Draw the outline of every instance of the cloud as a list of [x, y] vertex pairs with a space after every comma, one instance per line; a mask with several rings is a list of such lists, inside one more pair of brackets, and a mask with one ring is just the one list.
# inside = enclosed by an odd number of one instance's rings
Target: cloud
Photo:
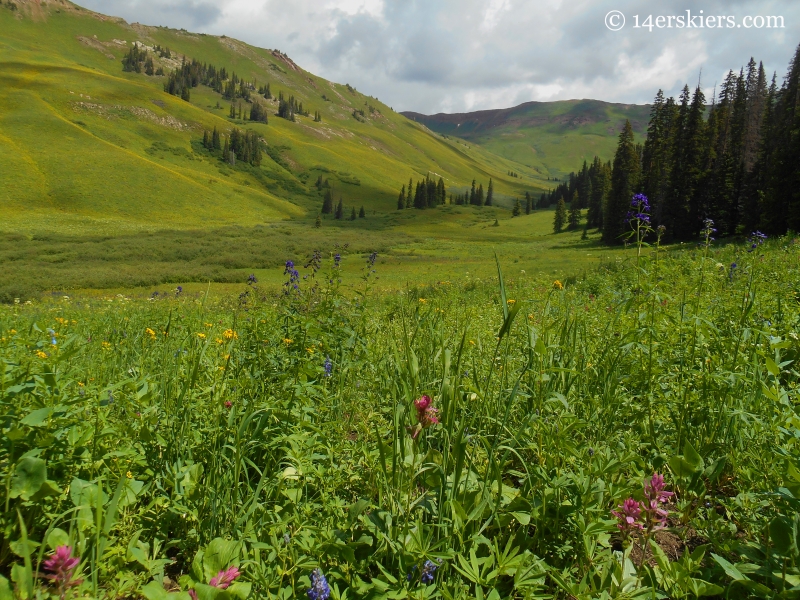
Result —
[[[730, 68], [737, 69], [753, 56], [782, 76], [800, 38], [800, 2], [704, 0], [703, 16], [734, 16], [738, 24], [746, 16], [783, 15], [785, 28], [642, 28], [648, 17], [687, 15], [686, 0], [664, 0], [657, 4], [631, 0], [487, 0], [292, 0], [218, 0], [213, 3], [203, 0], [82, 0], [87, 7], [143, 23], [160, 24], [232, 36], [258, 46], [282, 49], [307, 70], [335, 81], [347, 82], [401, 110], [428, 112], [473, 110], [511, 106], [524, 101], [587, 98], [628, 103], [648, 103], [660, 87], [667, 94], [677, 94], [685, 83], [695, 84], [702, 68], [703, 85], [709, 92]], [[626, 16], [626, 27], [612, 32], [604, 24], [605, 15], [614, 8]], [[697, 19], [701, 9], [690, 8]]]

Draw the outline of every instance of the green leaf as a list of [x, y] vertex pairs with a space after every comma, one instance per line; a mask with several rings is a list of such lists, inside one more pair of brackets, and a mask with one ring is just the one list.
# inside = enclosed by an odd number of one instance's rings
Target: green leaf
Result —
[[67, 532], [59, 528], [54, 528], [49, 533], [46, 540], [46, 545], [53, 551], [59, 546], [66, 545], [70, 545], [70, 539]]
[[769, 533], [774, 549], [780, 554], [784, 556], [796, 556], [799, 552], [797, 547], [794, 523], [784, 516], [777, 516], [769, 524]]
[[23, 497], [21, 498], [27, 501], [37, 492], [38, 492], [47, 479], [46, 464], [44, 460], [33, 457], [25, 457], [19, 461], [15, 470], [15, 475], [12, 480], [10, 494], [11, 498]]
[[220, 538], [215, 538], [206, 547], [202, 558], [205, 581], [208, 582], [220, 572], [226, 569], [232, 565], [239, 565], [240, 544], [236, 541], [227, 540]]
[[506, 308], [507, 315], [497, 337], [501, 339], [509, 332], [513, 323], [514, 319], [519, 311], [521, 307], [521, 303], [515, 303], [509, 312]]
[[773, 359], [766, 355], [765, 359], [766, 367], [770, 374], [775, 377], [779, 377], [780, 373], [780, 369], [779, 368]]
[[361, 513], [370, 505], [369, 501], [365, 499], [360, 499], [348, 509], [348, 513], [347, 528], [352, 527], [356, 522]]
[[31, 427], [36, 427], [45, 423], [49, 418], [53, 411], [53, 408], [47, 407], [33, 411], [21, 420], [21, 424]]
[[0, 575], [0, 600], [14, 600], [13, 596], [8, 579]]
[[687, 441], [684, 446], [683, 453], [684, 458], [692, 467], [695, 473], [703, 470], [705, 466], [703, 459], [690, 443]]
[[142, 588], [141, 587], [140, 593], [148, 600], [168, 600], [168, 594], [163, 585], [155, 581], [152, 581]]
[[726, 574], [734, 580], [740, 582], [749, 581], [749, 579], [743, 574], [731, 563], [722, 557], [714, 553], [711, 553], [712, 558], [722, 567]]

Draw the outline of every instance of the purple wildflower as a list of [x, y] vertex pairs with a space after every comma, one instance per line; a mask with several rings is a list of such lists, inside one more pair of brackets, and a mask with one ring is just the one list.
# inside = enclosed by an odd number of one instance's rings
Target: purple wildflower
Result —
[[284, 275], [289, 275], [289, 280], [284, 284], [287, 288], [291, 286], [295, 289], [298, 289], [298, 285], [297, 282], [300, 278], [299, 272], [295, 268], [293, 261], [287, 260], [285, 264], [285, 268]]
[[182, 285], [181, 287], [180, 285], [176, 287], [176, 295], [177, 295], [181, 294], [183, 290]]
[[340, 266], [341, 258], [341, 254], [338, 253], [334, 255], [334, 266], [335, 268], [339, 268]]
[[254, 274], [250, 274], [248, 277], [247, 281], [248, 285], [255, 284], [257, 283], [257, 279], [255, 275]]
[[617, 527], [624, 533], [627, 534], [630, 532], [643, 529], [642, 525], [639, 521], [641, 514], [641, 508], [638, 502], [632, 498], [628, 498], [618, 508], [618, 510], [610, 512], [619, 520]]
[[633, 224], [646, 225], [650, 225], [650, 207], [648, 197], [641, 193], [633, 196], [631, 202], [631, 210], [627, 213], [626, 218], [627, 222]]
[[331, 376], [332, 368], [332, 362], [330, 358], [331, 357], [326, 357], [325, 361], [324, 362], [324, 368], [326, 378]]
[[426, 560], [423, 566], [421, 574], [420, 579], [422, 583], [432, 583], [434, 579], [435, 572], [439, 567], [441, 563], [441, 559], [438, 564], [430, 560]]
[[320, 569], [316, 567], [311, 574], [311, 586], [307, 593], [309, 600], [327, 600], [330, 596], [330, 587], [324, 575]]
[[674, 493], [667, 491], [663, 475], [654, 473], [650, 480], [646, 481], [644, 487], [644, 492], [646, 497], [646, 501], [642, 503], [642, 510], [645, 514], [645, 520], [649, 530], [663, 529], [666, 525], [667, 511], [661, 508], [660, 505], [666, 503]]
[[757, 230], [751, 233], [750, 237], [748, 238], [748, 242], [751, 246], [748, 252], [752, 252], [759, 246], [765, 242], [768, 236]]

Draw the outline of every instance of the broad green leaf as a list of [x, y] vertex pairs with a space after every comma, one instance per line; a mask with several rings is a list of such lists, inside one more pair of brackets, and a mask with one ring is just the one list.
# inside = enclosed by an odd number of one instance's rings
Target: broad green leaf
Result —
[[684, 458], [692, 467], [694, 472], [698, 472], [704, 469], [704, 460], [688, 441], [684, 444], [683, 453]]
[[203, 554], [203, 572], [206, 584], [221, 571], [222, 571], [233, 565], [239, 566], [239, 556], [240, 544], [236, 541], [227, 540], [220, 538], [215, 538], [206, 547]]
[[773, 359], [766, 355], [765, 359], [766, 367], [770, 374], [777, 378], [780, 374], [780, 370], [778, 366]]
[[33, 411], [20, 421], [23, 425], [31, 427], [36, 427], [45, 423], [49, 418], [53, 411], [53, 408], [48, 407], [39, 409]]
[[44, 460], [33, 457], [25, 457], [19, 461], [15, 470], [15, 474], [12, 480], [10, 492], [10, 497], [15, 498], [20, 497], [24, 500], [28, 500], [40, 489], [47, 479], [47, 475], [46, 464]]
[[70, 539], [67, 532], [59, 528], [53, 528], [47, 536], [46, 543], [47, 547], [51, 550], [55, 550], [59, 546], [70, 545]]
[[9, 581], [4, 577], [0, 574], [0, 600], [14, 600]]
[[796, 540], [796, 535], [794, 523], [784, 516], [777, 516], [769, 524], [769, 533], [774, 549], [780, 554], [784, 556], [794, 556], [798, 554], [798, 550]]

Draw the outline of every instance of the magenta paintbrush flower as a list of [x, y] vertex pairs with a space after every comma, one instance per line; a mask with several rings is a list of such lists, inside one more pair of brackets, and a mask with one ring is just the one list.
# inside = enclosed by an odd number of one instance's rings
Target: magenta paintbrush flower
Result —
[[645, 482], [644, 489], [645, 495], [651, 502], [666, 503], [670, 497], [675, 494], [672, 492], [666, 491], [666, 485], [663, 475], [656, 473], [654, 473], [651, 479]]
[[42, 563], [44, 569], [51, 572], [45, 576], [56, 584], [60, 595], [63, 598], [67, 589], [81, 584], [83, 579], [74, 579], [75, 572], [80, 562], [80, 557], [76, 557], [72, 556], [72, 547], [64, 545], [57, 547], [55, 551]]
[[418, 425], [412, 431], [412, 438], [416, 439], [422, 429], [435, 425], [439, 423], [438, 414], [438, 409], [432, 406], [432, 400], [428, 395], [424, 395], [414, 401]]
[[656, 530], [666, 527], [668, 512], [659, 505], [666, 503], [674, 493], [666, 490], [666, 486], [663, 475], [654, 473], [650, 480], [646, 481], [644, 487], [644, 492], [646, 497], [646, 501], [642, 503], [642, 509], [645, 514], [645, 520], [648, 526], [648, 530]]
[[617, 527], [622, 531], [626, 533], [637, 530], [643, 529], [643, 525], [639, 521], [641, 514], [641, 508], [638, 502], [632, 498], [627, 498], [621, 506], [615, 511], [611, 513], [619, 520]]
[[209, 585], [221, 589], [227, 589], [232, 582], [241, 575], [241, 574], [236, 566], [230, 566], [228, 569], [221, 571], [214, 577], [210, 580]]

